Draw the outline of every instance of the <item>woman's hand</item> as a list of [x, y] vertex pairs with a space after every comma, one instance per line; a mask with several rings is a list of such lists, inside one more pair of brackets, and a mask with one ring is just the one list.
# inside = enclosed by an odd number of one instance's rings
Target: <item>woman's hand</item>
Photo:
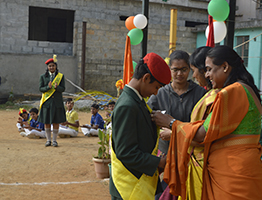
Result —
[[160, 171], [164, 169], [166, 164], [166, 156], [162, 157], [161, 157], [158, 167]]
[[50, 89], [51, 87], [52, 89], [52, 82], [50, 81], [48, 85]]
[[169, 141], [172, 133], [172, 130], [171, 130], [167, 128], [163, 128], [163, 131], [160, 132], [160, 138], [163, 140]]
[[163, 114], [159, 111], [153, 111], [151, 112], [151, 116], [152, 122], [153, 120], [156, 124], [157, 125], [162, 128], [162, 127], [169, 128], [170, 123], [173, 118], [174, 117], [169, 116], [171, 115]]

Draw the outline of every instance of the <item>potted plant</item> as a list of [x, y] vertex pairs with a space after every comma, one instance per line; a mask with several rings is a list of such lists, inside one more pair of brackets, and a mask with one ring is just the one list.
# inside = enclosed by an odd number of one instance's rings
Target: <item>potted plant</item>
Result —
[[109, 150], [109, 139], [110, 135], [109, 134], [109, 130], [103, 129], [105, 130], [99, 130], [98, 135], [100, 141], [97, 143], [100, 145], [99, 147], [97, 156], [93, 157], [94, 165], [95, 165], [96, 177], [99, 178], [103, 179], [104, 178], [109, 178], [109, 168], [108, 164], [111, 162]]

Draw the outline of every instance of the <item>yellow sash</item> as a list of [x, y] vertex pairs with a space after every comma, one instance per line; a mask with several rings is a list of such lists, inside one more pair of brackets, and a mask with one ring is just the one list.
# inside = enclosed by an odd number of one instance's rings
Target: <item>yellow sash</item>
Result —
[[58, 73], [52, 82], [52, 88], [46, 92], [42, 94], [42, 97], [40, 103], [40, 110], [44, 102], [50, 98], [55, 91], [55, 84], [56, 82], [58, 86], [59, 85], [62, 79], [63, 75], [62, 73]]
[[[111, 148], [111, 162], [112, 166], [111, 171], [112, 176], [114, 183], [115, 186], [121, 196], [123, 200], [139, 200], [143, 199], [147, 200], [154, 199], [158, 181], [159, 174], [158, 172], [158, 168], [152, 177], [145, 174], [144, 174], [138, 179], [128, 170], [125, 167], [122, 163], [122, 162], [118, 160], [114, 152], [113, 148]], [[151, 154], [156, 156], [158, 151], [158, 146], [159, 140], [157, 139], [156, 145], [153, 150]], [[159, 128], [157, 128], [157, 133], [159, 138]], [[148, 109], [151, 113], [152, 110], [148, 106], [147, 104]]]
[[213, 89], [209, 91], [208, 91], [197, 103], [194, 107], [191, 114], [191, 122], [200, 121], [198, 120], [203, 120], [204, 116], [207, 111], [208, 106], [212, 105], [212, 104], [214, 101], [218, 92], [221, 91], [218, 89]]
[[32, 120], [31, 115], [27, 121], [29, 125], [31, 120]]

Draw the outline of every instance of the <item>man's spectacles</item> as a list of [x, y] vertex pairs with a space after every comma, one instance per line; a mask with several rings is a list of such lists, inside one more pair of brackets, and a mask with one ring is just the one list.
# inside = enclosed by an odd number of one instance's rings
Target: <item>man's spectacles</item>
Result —
[[179, 71], [181, 71], [183, 73], [187, 72], [189, 69], [190, 68], [184, 67], [180, 68], [171, 68], [171, 72], [172, 71], [176, 73]]

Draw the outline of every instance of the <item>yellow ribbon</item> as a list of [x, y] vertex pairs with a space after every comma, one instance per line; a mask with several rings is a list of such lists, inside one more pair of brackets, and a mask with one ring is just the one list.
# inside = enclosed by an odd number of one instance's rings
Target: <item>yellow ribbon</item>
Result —
[[[159, 174], [158, 169], [155, 172], [153, 176], [149, 176], [145, 174], [141, 174], [143, 175], [138, 179], [128, 170], [125, 167], [122, 163], [122, 162], [118, 160], [114, 152], [113, 148], [111, 148], [111, 161], [112, 165], [111, 172], [113, 181], [116, 188], [121, 196], [124, 200], [136, 200], [147, 199], [147, 200], [151, 199], [153, 200], [155, 198], [155, 194], [157, 186]], [[155, 145], [154, 149], [151, 154], [156, 156], [158, 151], [158, 147], [159, 139], [157, 139], [156, 145]], [[159, 138], [159, 128], [157, 128], [157, 133]], [[151, 108], [147, 105], [149, 111], [152, 112]]]
[[[31, 120], [32, 120], [31, 115], [27, 121], [29, 125]], [[20, 113], [23, 113], [24, 108], [19, 108]], [[28, 114], [28, 113], [27, 112], [27, 114]]]

